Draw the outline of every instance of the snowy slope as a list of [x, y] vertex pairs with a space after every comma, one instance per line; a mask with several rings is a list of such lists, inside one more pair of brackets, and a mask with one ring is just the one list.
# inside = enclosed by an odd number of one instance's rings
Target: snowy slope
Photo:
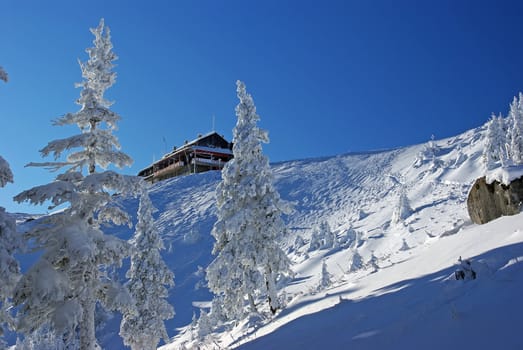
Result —
[[[523, 276], [519, 262], [523, 259], [523, 223], [521, 215], [500, 219], [483, 226], [474, 225], [469, 220], [465, 202], [471, 183], [485, 171], [481, 162], [484, 128], [480, 127], [448, 139], [398, 149], [278, 163], [273, 165], [276, 184], [282, 198], [294, 204], [295, 212], [285, 218], [290, 231], [282, 243], [294, 264], [295, 279], [280, 286], [286, 297], [288, 307], [272, 320], [241, 322], [231, 332], [213, 334], [203, 341], [195, 340], [186, 328], [200, 307], [206, 307], [211, 296], [205, 286], [204, 268], [210, 263], [213, 240], [210, 233], [215, 220], [214, 189], [222, 177], [218, 171], [171, 179], [151, 186], [151, 197], [158, 210], [156, 223], [167, 248], [163, 256], [175, 274], [175, 286], [169, 293], [177, 315], [166, 323], [172, 342], [164, 349], [199, 348], [292, 349], [341, 348], [372, 349], [382, 346], [400, 349], [456, 347], [474, 339], [475, 348], [491, 348], [494, 343], [505, 349], [523, 348], [523, 343], [517, 332], [523, 313], [522, 302], [518, 300], [523, 290]], [[328, 222], [339, 242], [338, 247], [309, 251], [308, 243], [315, 227], [324, 221]], [[118, 336], [119, 317], [108, 316], [97, 335], [105, 349], [124, 348]], [[471, 258], [478, 275], [478, 280], [462, 282], [450, 279], [459, 256]], [[390, 222], [402, 191], [406, 193], [412, 208], [411, 214], [399, 223]], [[328, 287], [318, 288], [323, 260], [327, 265], [332, 284]], [[352, 273], [348, 269], [356, 251], [366, 264]], [[114, 228], [114, 233], [128, 238], [133, 232]], [[123, 204], [136, 213], [137, 202], [130, 200]], [[294, 246], [298, 234], [306, 242], [303, 247]]]
[[[323, 346], [341, 348], [350, 343], [352, 347], [372, 349], [396, 340], [399, 348], [415, 348], [416, 342], [423, 344], [434, 337], [441, 340], [430, 344], [439, 345], [463, 344], [461, 334], [479, 339], [502, 337], [508, 346], [517, 344], [517, 337], [508, 336], [521, 316], [517, 313], [510, 319], [504, 313], [496, 311], [498, 307], [522, 307], [517, 297], [522, 290], [522, 279], [518, 277], [519, 263], [500, 269], [522, 255], [523, 226], [520, 216], [503, 219], [482, 227], [473, 225], [468, 218], [465, 202], [471, 183], [485, 171], [481, 162], [483, 128], [479, 128], [455, 137], [435, 142], [435, 158], [427, 150], [427, 144], [386, 151], [344, 155], [328, 158], [286, 162], [273, 165], [276, 184], [283, 198], [294, 203], [296, 211], [286, 219], [290, 232], [284, 243], [295, 265], [296, 279], [284, 287], [289, 307], [266, 325], [242, 323], [230, 333], [213, 335], [203, 342], [192, 340], [189, 333], [178, 335], [166, 349], [177, 349], [181, 347], [226, 348], [240, 346], [247, 349], [285, 349], [290, 348], [313, 349]], [[183, 273], [176, 271], [178, 283], [198, 284], [202, 276], [194, 272], [188, 279], [191, 263], [193, 272], [197, 271], [194, 265], [205, 266], [211, 258], [208, 254], [213, 244], [208, 235], [213, 219], [212, 187], [220, 180], [216, 174], [205, 174], [182, 179], [174, 179], [153, 190], [158, 197], [168, 188], [179, 188], [190, 184], [196, 187], [184, 193], [177, 203], [170, 206], [184, 213], [162, 211], [160, 224], [186, 227], [184, 232], [178, 233], [178, 247], [185, 251], [188, 270]], [[301, 235], [307, 243], [315, 226], [326, 220], [341, 242], [338, 248], [308, 252], [308, 245], [298, 248], [293, 246], [296, 235]], [[459, 256], [473, 259], [473, 263], [480, 272], [478, 280], [467, 283], [449, 280]], [[402, 188], [406, 190], [413, 212], [403, 223], [391, 224], [391, 218]], [[205, 290], [191, 291], [185, 285], [183, 294], [177, 302], [176, 287], [173, 296], [179, 310], [186, 318], [187, 296], [197, 306], [205, 305]], [[187, 233], [187, 224], [198, 224], [202, 234], [197, 257], [194, 247], [184, 246], [180, 236]], [[365, 267], [349, 274], [348, 269], [354, 249], [367, 261], [374, 255], [378, 267]], [[323, 259], [327, 264], [333, 283], [329, 288], [318, 291]], [[474, 327], [496, 324], [496, 330], [483, 333]], [[417, 333], [417, 337], [404, 337], [411, 332]], [[165, 205], [170, 201], [164, 199], [157, 202]], [[401, 250], [404, 241], [409, 250]], [[503, 295], [500, 301], [492, 295]]]

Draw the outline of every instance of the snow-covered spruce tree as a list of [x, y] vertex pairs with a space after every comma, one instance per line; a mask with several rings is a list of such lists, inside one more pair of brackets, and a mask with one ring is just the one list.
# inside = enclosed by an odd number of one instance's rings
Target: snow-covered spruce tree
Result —
[[328, 267], [324, 258], [322, 262], [322, 267], [319, 284], [317, 288], [318, 291], [322, 290], [328, 287], [332, 284], [332, 279], [331, 281], [332, 276], [328, 271]]
[[2, 81], [7, 82], [8, 80], [8, 75], [6, 71], [0, 66], [0, 80], [4, 80]]
[[153, 206], [145, 187], [140, 197], [140, 202], [138, 212], [138, 220], [134, 237], [131, 242], [134, 247], [131, 257], [131, 266], [126, 275], [129, 279], [127, 286], [136, 303], [136, 310], [130, 310], [124, 313], [121, 325], [120, 332], [125, 344], [135, 350], [156, 349], [160, 339], [168, 342], [168, 335], [163, 321], [174, 317], [174, 308], [165, 300], [169, 294], [166, 286], [174, 286], [174, 276], [161, 257], [160, 250], [164, 249], [163, 243], [154, 226], [153, 212], [156, 210]]
[[321, 231], [316, 227], [315, 227], [312, 232], [309, 244], [309, 248], [308, 251], [310, 252], [321, 249], [323, 245], [323, 240], [322, 231]]
[[487, 127], [485, 145], [483, 153], [483, 161], [488, 171], [494, 168], [501, 162], [502, 154], [500, 154], [505, 147], [507, 141], [507, 137], [506, 133], [504, 129], [504, 120], [501, 115], [497, 116], [493, 115], [487, 124]]
[[323, 248], [328, 249], [333, 248], [337, 248], [339, 242], [338, 242], [336, 233], [332, 231], [331, 227], [330, 226], [327, 221], [322, 221], [320, 224], [319, 229], [323, 232], [324, 240], [323, 244]]
[[348, 270], [349, 273], [358, 271], [358, 270], [362, 269], [364, 265], [362, 256], [359, 253], [355, 245], [351, 248], [352, 252], [351, 260], [349, 265]]
[[[12, 318], [8, 310], [10, 309], [12, 292], [20, 276], [19, 273], [20, 269], [17, 261], [14, 257], [15, 252], [20, 248], [21, 242], [16, 232], [16, 226], [15, 221], [12, 217], [8, 216], [4, 208], [0, 206], [0, 302], [0, 349], [4, 345], [1, 337], [3, 336], [5, 326], [12, 326], [13, 322]], [[13, 174], [7, 161], [0, 155], [0, 189], [8, 183], [13, 183]], [[0, 80], [7, 82], [8, 78], [7, 73], [0, 66]]]
[[13, 181], [13, 174], [11, 170], [8, 162], [1, 156], [0, 157], [0, 188], [5, 186], [6, 184], [10, 182], [12, 183]]
[[206, 336], [212, 332], [213, 325], [213, 321], [210, 318], [208, 314], [205, 310], [201, 309], [200, 311], [200, 315], [196, 323], [196, 330], [198, 339], [203, 340]]
[[259, 119], [252, 97], [247, 92], [243, 82], [237, 81], [237, 93], [240, 101], [236, 108], [237, 123], [233, 131], [233, 159], [227, 163], [222, 171], [222, 180], [216, 190], [218, 219], [213, 228], [212, 233], [216, 241], [213, 250], [216, 257], [207, 268], [208, 286], [222, 305], [222, 311], [228, 320], [240, 319], [249, 312], [259, 312], [255, 300], [262, 295], [267, 299], [269, 308], [273, 314], [282, 307], [277, 295], [276, 282], [281, 275], [291, 275], [289, 260], [279, 245], [279, 238], [286, 231], [281, 215], [290, 212], [290, 207], [282, 200], [273, 185], [273, 177], [267, 157], [263, 155], [261, 142], [268, 143], [268, 134], [256, 125]]
[[323, 221], [314, 228], [311, 237], [309, 247], [309, 251], [312, 251], [320, 249], [325, 249], [336, 248], [339, 242], [338, 242], [336, 233], [331, 230], [330, 226], [327, 221]]
[[404, 238], [403, 237], [402, 244], [402, 245], [399, 250], [402, 251], [406, 251], [410, 249], [409, 245], [408, 244]]
[[[98, 301], [107, 309], [123, 311], [134, 306], [128, 291], [107, 273], [107, 269], [121, 264], [122, 259], [130, 255], [130, 244], [113, 236], [106, 235], [102, 230], [103, 225], [111, 223], [119, 225], [131, 222], [128, 215], [114, 203], [114, 194], [135, 195], [141, 190], [141, 181], [137, 177], [121, 175], [113, 171], [96, 172], [96, 166], [106, 169], [110, 165], [121, 167], [130, 165], [133, 159], [119, 150], [120, 146], [117, 139], [112, 133], [121, 117], [109, 109], [111, 103], [104, 99], [104, 93], [115, 81], [112, 61], [117, 58], [112, 49], [109, 30], [102, 19], [98, 27], [90, 30], [95, 36], [94, 47], [87, 49], [89, 60], [80, 64], [84, 81], [77, 85], [83, 89], [77, 102], [82, 108], [76, 113], [70, 113], [53, 121], [55, 125], [77, 125], [82, 133], [63, 139], [51, 141], [40, 151], [43, 157], [54, 154], [54, 162], [33, 163], [29, 166], [43, 166], [56, 170], [65, 169], [53, 182], [24, 191], [14, 198], [19, 202], [26, 201], [38, 205], [49, 201], [52, 208], [65, 204], [65, 209], [46, 218], [27, 235], [42, 252], [39, 259], [22, 278], [15, 289], [14, 300], [19, 306], [18, 329], [23, 332], [31, 332], [48, 323], [54, 331], [75, 335], [79, 332], [79, 348], [87, 350], [98, 348], [95, 336], [95, 308]], [[63, 152], [75, 149], [63, 161], [59, 161]], [[89, 171], [84, 174], [85, 167]]]
[[[5, 208], [0, 207], [0, 300], [0, 349], [3, 343], [1, 338], [4, 332], [5, 325], [12, 326], [13, 322], [12, 318], [8, 310], [11, 304], [11, 298], [13, 290], [20, 276], [20, 270], [18, 262], [14, 257], [15, 252], [21, 247], [21, 242], [16, 232], [16, 227], [15, 220], [6, 213]], [[0, 188], [5, 186], [9, 182], [13, 182], [13, 175], [8, 163], [4, 158], [0, 156]]]
[[394, 224], [400, 223], [413, 213], [411, 212], [413, 211], [408, 198], [405, 187], [402, 187], [398, 201], [393, 211], [391, 222]]
[[511, 159], [514, 165], [518, 165], [523, 164], [523, 94], [520, 92], [518, 97], [514, 97], [514, 99], [510, 106], [510, 110], [508, 118], [510, 127], [509, 132], [509, 146]]
[[366, 264], [367, 267], [371, 269], [371, 273], [375, 272], [379, 270], [378, 259], [374, 254], [373, 252], [370, 257], [368, 262]]

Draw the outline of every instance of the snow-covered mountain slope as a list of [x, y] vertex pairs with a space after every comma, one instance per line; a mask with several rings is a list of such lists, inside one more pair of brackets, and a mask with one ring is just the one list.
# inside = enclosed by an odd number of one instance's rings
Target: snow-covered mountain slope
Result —
[[[523, 257], [523, 225], [520, 217], [504, 218], [480, 228], [469, 221], [465, 202], [471, 183], [485, 171], [481, 162], [484, 128], [478, 128], [452, 138], [399, 149], [273, 164], [276, 185], [283, 198], [294, 203], [295, 212], [285, 219], [290, 230], [283, 243], [294, 263], [295, 279], [282, 286], [289, 307], [270, 321], [240, 323], [232, 332], [212, 335], [204, 341], [192, 340], [189, 332], [179, 334], [166, 349], [178, 349], [183, 347], [276, 349], [329, 347], [375, 348], [379, 345], [390, 345], [397, 340], [398, 346], [412, 348], [438, 338], [433, 344], [466, 344], [461, 335], [478, 339], [504, 337], [508, 346], [518, 344], [517, 338], [507, 336], [521, 318], [518, 313], [510, 317], [498, 307], [522, 308], [517, 296], [523, 286], [517, 257]], [[171, 293], [178, 314], [172, 325], [188, 325], [196, 306], [205, 306], [211, 297], [205, 289], [202, 270], [211, 260], [210, 252], [213, 242], [209, 234], [215, 219], [213, 190], [220, 179], [219, 173], [208, 173], [170, 180], [157, 185], [152, 190], [152, 198], [160, 209], [159, 225], [170, 248], [167, 258], [175, 271], [177, 285]], [[328, 222], [339, 242], [337, 247], [309, 251], [308, 243], [315, 228], [323, 221]], [[451, 280], [459, 256], [472, 259], [474, 268], [478, 270], [478, 280], [469, 282]], [[407, 194], [412, 210], [405, 219], [397, 223], [390, 221], [402, 191]], [[319, 289], [322, 261], [326, 262], [332, 284]], [[348, 271], [355, 251], [362, 257], [364, 265], [356, 271]], [[298, 248], [294, 243], [299, 234], [306, 244]], [[495, 329], [488, 333], [481, 328], [491, 324]]]
[[[383, 346], [401, 349], [457, 347], [491, 348], [494, 343], [505, 349], [523, 348], [518, 332], [523, 316], [523, 305], [519, 298], [523, 290], [523, 220], [521, 215], [500, 219], [483, 226], [473, 225], [467, 215], [466, 198], [473, 181], [484, 173], [481, 157], [484, 131], [481, 127], [451, 138], [398, 149], [278, 163], [273, 165], [276, 186], [282, 198], [294, 203], [294, 212], [285, 218], [289, 231], [282, 243], [292, 261], [296, 277], [279, 285], [288, 307], [272, 319], [243, 320], [230, 332], [212, 334], [203, 340], [194, 339], [188, 326], [200, 307], [206, 308], [212, 297], [205, 286], [204, 268], [213, 260], [211, 253], [213, 242], [210, 232], [216, 219], [214, 189], [222, 177], [218, 171], [170, 179], [153, 185], [150, 192], [154, 205], [159, 209], [156, 224], [167, 248], [163, 255], [175, 275], [175, 287], [170, 290], [169, 299], [175, 308], [176, 316], [165, 323], [173, 341], [163, 349], [201, 348], [290, 349], [342, 348], [371, 349]], [[97, 337], [106, 349], [124, 348], [118, 334], [119, 318], [108, 316], [104, 326], [99, 328]], [[331, 248], [310, 249], [310, 237], [322, 222], [327, 222], [338, 239]], [[459, 256], [470, 260], [479, 277], [472, 281], [457, 281], [452, 278]], [[398, 222], [392, 219], [402, 193], [406, 194], [410, 207]], [[330, 276], [330, 285], [321, 285], [321, 272], [324, 261]], [[132, 212], [136, 212], [137, 202], [130, 199], [123, 204]], [[132, 232], [115, 228], [114, 233], [129, 238]], [[355, 255], [361, 256], [362, 266], [351, 267]]]

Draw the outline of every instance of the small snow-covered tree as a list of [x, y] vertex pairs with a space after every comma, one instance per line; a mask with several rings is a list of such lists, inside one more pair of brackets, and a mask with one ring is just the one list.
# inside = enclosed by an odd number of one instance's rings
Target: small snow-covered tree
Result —
[[213, 250], [216, 257], [207, 268], [207, 280], [210, 289], [220, 301], [223, 312], [228, 320], [240, 319], [249, 312], [259, 312], [256, 303], [257, 297], [265, 297], [273, 314], [282, 307], [276, 291], [276, 283], [280, 276], [291, 274], [289, 259], [279, 245], [279, 239], [286, 231], [281, 215], [290, 211], [289, 206], [281, 199], [273, 184], [273, 177], [267, 157], [263, 155], [261, 143], [269, 141], [267, 133], [256, 126], [259, 119], [252, 97], [247, 92], [243, 82], [237, 81], [237, 93], [240, 101], [236, 108], [237, 123], [233, 131], [233, 159], [226, 164], [222, 171], [222, 180], [216, 190], [218, 219], [213, 228], [212, 233], [216, 241]]
[[409, 245], [408, 244], [404, 238], [402, 241], [402, 245], [399, 250], [402, 251], [406, 251], [410, 249]]
[[393, 211], [391, 223], [396, 224], [401, 222], [411, 215], [413, 211], [408, 198], [405, 187], [402, 187], [398, 201]]
[[441, 166], [442, 164], [441, 160], [438, 159], [437, 156], [440, 150], [439, 147], [434, 140], [435, 139], [434, 135], [431, 135], [431, 140], [424, 145], [422, 150], [417, 154], [414, 164], [414, 167], [417, 168], [426, 163], [429, 163], [431, 169], [435, 170]]
[[332, 231], [332, 230], [328, 222], [324, 221], [320, 223], [320, 228], [324, 233], [324, 243], [323, 247], [327, 249], [333, 248], [337, 248], [339, 244], [336, 233]]
[[331, 230], [330, 226], [327, 221], [323, 221], [313, 229], [309, 246], [309, 251], [312, 251], [320, 249], [325, 249], [336, 248], [339, 242], [338, 242], [336, 233]]
[[127, 286], [136, 303], [136, 310], [130, 310], [124, 313], [121, 325], [120, 332], [125, 344], [135, 350], [156, 349], [160, 339], [168, 340], [167, 332], [164, 324], [164, 320], [172, 318], [174, 314], [174, 308], [164, 299], [169, 295], [166, 286], [174, 286], [174, 276], [161, 257], [160, 250], [164, 249], [163, 243], [154, 226], [153, 212], [155, 209], [145, 189], [141, 194], [135, 235], [131, 241], [134, 247], [131, 257], [131, 266], [126, 275], [129, 279]]
[[356, 247], [355, 246], [351, 248], [352, 252], [352, 254], [348, 270], [349, 273], [358, 271], [359, 270], [363, 267], [363, 259], [361, 255], [359, 253]]
[[332, 284], [332, 275], [329, 273], [327, 264], [326, 263], [325, 258], [322, 262], [322, 267], [319, 284], [317, 290], [322, 290], [328, 287]]
[[378, 258], [372, 253], [366, 265], [368, 267], [373, 271], [371, 272], [375, 272], [379, 270]]
[[[120, 225], [130, 223], [129, 215], [115, 204], [113, 194], [134, 195], [141, 190], [141, 180], [133, 176], [125, 176], [109, 170], [98, 173], [96, 167], [105, 169], [110, 165], [121, 167], [131, 165], [132, 159], [121, 151], [118, 140], [112, 133], [121, 117], [109, 109], [112, 103], [104, 99], [104, 92], [116, 81], [112, 62], [116, 57], [112, 50], [109, 28], [104, 27], [103, 18], [97, 28], [90, 30], [94, 35], [94, 47], [87, 49], [89, 60], [80, 64], [84, 81], [77, 85], [83, 88], [77, 103], [82, 107], [77, 113], [69, 113], [54, 121], [55, 125], [77, 125], [82, 133], [63, 139], [51, 141], [40, 151], [43, 157], [54, 154], [54, 162], [32, 163], [28, 165], [49, 167], [54, 170], [66, 169], [53, 182], [24, 191], [15, 197], [18, 202], [25, 201], [35, 204], [51, 203], [50, 209], [64, 204], [63, 210], [44, 219], [29, 232], [28, 236], [41, 251], [39, 259], [20, 280], [15, 291], [14, 300], [19, 306], [18, 329], [23, 332], [31, 332], [48, 323], [55, 332], [79, 333], [79, 348], [87, 350], [98, 348], [95, 336], [95, 308], [98, 301], [107, 309], [123, 311], [132, 306], [132, 299], [124, 288], [107, 273], [111, 267], [119, 266], [124, 258], [130, 256], [130, 247], [128, 243], [118, 238], [104, 234], [102, 227], [109, 223]], [[64, 160], [60, 160], [62, 153], [75, 149]], [[82, 172], [87, 168], [87, 176]]]
[[0, 80], [5, 81], [3, 82], [7, 82], [8, 80], [8, 75], [6, 71], [0, 66]]
[[293, 246], [294, 250], [298, 250], [305, 245], [305, 241], [301, 235], [299, 234], [297, 234], [295, 238]]
[[200, 311], [200, 315], [196, 323], [196, 327], [197, 337], [201, 340], [206, 336], [212, 332], [213, 328], [213, 322], [210, 318], [208, 314], [205, 310], [201, 309]]
[[515, 165], [523, 164], [523, 94], [520, 92], [518, 97], [514, 97], [514, 99], [510, 106], [509, 116], [508, 116], [510, 128], [509, 131], [509, 144], [510, 154], [512, 161]]
[[321, 249], [323, 245], [323, 241], [322, 232], [316, 228], [314, 228], [312, 232], [309, 244], [309, 248], [308, 251], [313, 251]]
[[506, 133], [504, 129], [504, 119], [500, 114], [498, 117], [492, 114], [491, 118], [487, 124], [487, 130], [486, 134], [485, 147], [483, 153], [483, 160], [485, 165], [488, 170], [495, 168], [497, 163], [501, 161], [502, 154], [500, 154], [505, 147], [507, 141], [507, 137]]

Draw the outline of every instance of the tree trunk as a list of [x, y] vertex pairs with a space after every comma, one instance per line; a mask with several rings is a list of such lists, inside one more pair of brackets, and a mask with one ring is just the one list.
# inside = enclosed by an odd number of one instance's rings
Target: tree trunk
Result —
[[85, 350], [91, 350], [100, 349], [96, 342], [95, 331], [95, 323], [94, 319], [95, 309], [96, 302], [92, 295], [89, 295], [83, 303], [83, 309], [82, 322], [80, 326], [80, 349]]
[[272, 295], [275, 288], [273, 281], [273, 276], [271, 267], [267, 267], [265, 276], [266, 286], [267, 297], [270, 310], [273, 315], [276, 313], [279, 308], [278, 306], [274, 306], [274, 304], [273, 295]]

